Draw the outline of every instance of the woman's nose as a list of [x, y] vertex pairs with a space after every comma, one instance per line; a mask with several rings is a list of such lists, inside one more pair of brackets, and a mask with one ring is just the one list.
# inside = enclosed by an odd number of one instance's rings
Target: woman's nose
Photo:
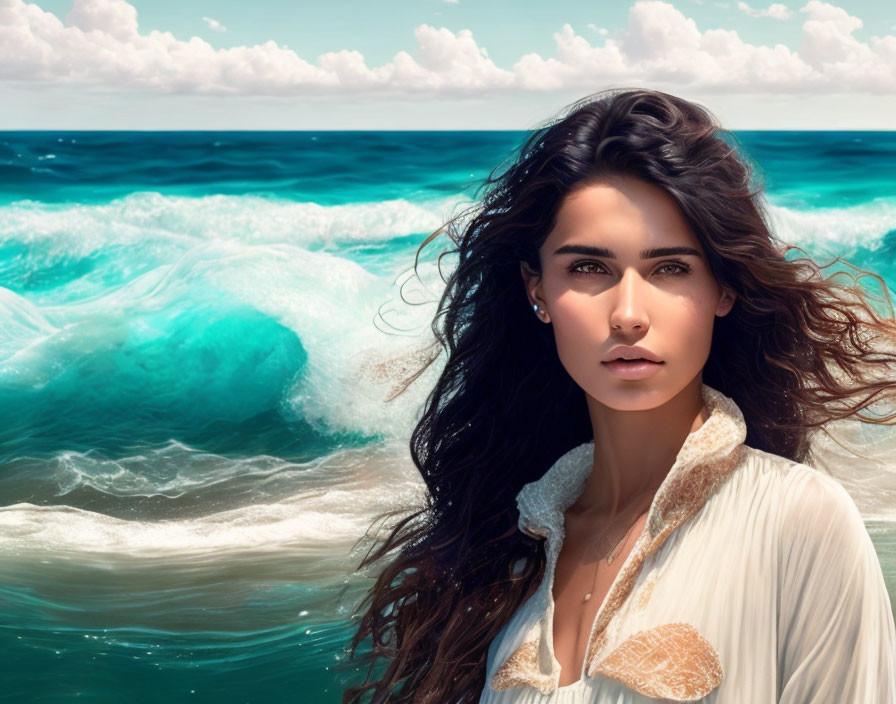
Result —
[[632, 269], [626, 269], [621, 278], [613, 288], [613, 297], [609, 323], [613, 329], [638, 329], [642, 332], [648, 328], [649, 322], [646, 303], [647, 285], [638, 272]]

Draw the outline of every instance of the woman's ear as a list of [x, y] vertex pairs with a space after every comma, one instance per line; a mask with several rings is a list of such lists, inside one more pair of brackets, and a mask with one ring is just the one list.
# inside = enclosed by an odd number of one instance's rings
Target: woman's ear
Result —
[[722, 286], [722, 294], [719, 299], [715, 313], [716, 316], [723, 317], [729, 313], [733, 306], [738, 295], [728, 287]]
[[[520, 260], [520, 269], [530, 307], [534, 311], [538, 318], [544, 322], [550, 322], [549, 316], [541, 291], [541, 274], [533, 269], [527, 262]], [[533, 309], [534, 304], [538, 304], [538, 310]]]
[[527, 262], [520, 260], [520, 269], [530, 306], [535, 303], [542, 304], [538, 299], [538, 284], [540, 280], [540, 274], [531, 267]]

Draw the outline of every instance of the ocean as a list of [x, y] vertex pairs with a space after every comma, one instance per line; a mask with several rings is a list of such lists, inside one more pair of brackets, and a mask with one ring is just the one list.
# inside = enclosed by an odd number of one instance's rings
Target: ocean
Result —
[[[408, 438], [435, 377], [433, 367], [395, 401], [385, 401], [394, 382], [375, 373], [376, 362], [411, 353], [425, 341], [441, 288], [436, 256], [448, 246], [428, 246], [414, 278], [414, 256], [423, 239], [472, 200], [491, 169], [512, 156], [525, 132], [321, 132], [0, 132], [0, 639], [4, 700], [19, 702], [339, 702], [345, 674], [333, 672], [353, 631], [349, 614], [373, 576], [351, 573], [363, 554], [356, 545], [378, 512], [419, 501], [423, 489], [408, 455]], [[768, 208], [775, 234], [824, 262], [838, 256], [881, 275], [892, 291], [896, 276], [896, 132], [741, 132], [735, 133], [766, 181]], [[882, 490], [859, 497], [892, 597], [896, 594], [896, 488]]]

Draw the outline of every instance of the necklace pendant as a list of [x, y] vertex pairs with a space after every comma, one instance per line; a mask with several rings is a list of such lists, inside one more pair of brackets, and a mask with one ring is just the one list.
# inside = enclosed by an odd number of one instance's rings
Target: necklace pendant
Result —
[[592, 594], [593, 593], [589, 592], [584, 597], [583, 601], [586, 602], [591, 599]]

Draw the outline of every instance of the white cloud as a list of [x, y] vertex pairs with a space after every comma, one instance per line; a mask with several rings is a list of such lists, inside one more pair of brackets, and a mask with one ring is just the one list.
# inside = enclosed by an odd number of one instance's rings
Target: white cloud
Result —
[[599, 27], [593, 23], [588, 23], [587, 26], [591, 30], [596, 32], [603, 36], [608, 35], [608, 29], [601, 27]]
[[[105, 90], [128, 89], [168, 93], [266, 95], [359, 94], [495, 95], [531, 91], [594, 90], [609, 83], [659, 83], [712, 93], [761, 92], [802, 94], [862, 91], [887, 94], [896, 91], [896, 36], [873, 36], [865, 43], [852, 36], [863, 22], [833, 4], [810, 0], [799, 11], [805, 15], [798, 49], [747, 43], [733, 29], [703, 29], [668, 1], [640, 0], [629, 8], [627, 25], [617, 38], [603, 38], [595, 45], [565, 24], [554, 35], [554, 56], [527, 53], [508, 68], [497, 66], [467, 28], [457, 31], [421, 24], [413, 31], [417, 46], [411, 51], [400, 50], [384, 65], [370, 67], [357, 49], [326, 52], [312, 62], [271, 40], [259, 45], [217, 49], [199, 37], [180, 39], [165, 31], [139, 32], [136, 9], [124, 0], [75, 0], [64, 24], [53, 14], [23, 0], [0, 0], [0, 81], [89, 85]], [[588, 29], [602, 33], [593, 23]]]
[[211, 17], [203, 16], [202, 19], [207, 24], [209, 28], [215, 31], [223, 32], [227, 31], [227, 28], [217, 20]]
[[459, 0], [443, 0], [444, 3], [449, 4], [458, 4], [459, 2]]
[[[123, 0], [76, 0], [66, 17], [66, 24], [72, 28], [76, 28], [88, 33], [95, 32], [108, 35], [126, 43], [138, 37], [137, 13], [135, 8]], [[11, 2], [12, 7], [20, 6], [22, 3]]]
[[745, 2], [737, 2], [737, 9], [751, 17], [765, 17], [784, 20], [788, 19], [792, 16], [792, 12], [784, 5], [780, 3], [773, 3], [766, 9], [754, 8]]
[[576, 34], [568, 24], [555, 34], [555, 57], [545, 59], [535, 53], [521, 58], [514, 67], [517, 78], [529, 89], [543, 89], [556, 85], [585, 87], [608, 82], [660, 81], [707, 92], [752, 92], [819, 93], [865, 91], [884, 93], [896, 91], [896, 36], [872, 37], [868, 44], [861, 42], [851, 35], [862, 23], [837, 6], [811, 0], [800, 10], [809, 16], [803, 24], [800, 50], [795, 51], [782, 44], [771, 46], [748, 44], [734, 30], [710, 29], [701, 32], [695, 22], [669, 3], [657, 1], [636, 2], [629, 10], [627, 28], [619, 40], [607, 39], [602, 46], [593, 46], [584, 38]]

